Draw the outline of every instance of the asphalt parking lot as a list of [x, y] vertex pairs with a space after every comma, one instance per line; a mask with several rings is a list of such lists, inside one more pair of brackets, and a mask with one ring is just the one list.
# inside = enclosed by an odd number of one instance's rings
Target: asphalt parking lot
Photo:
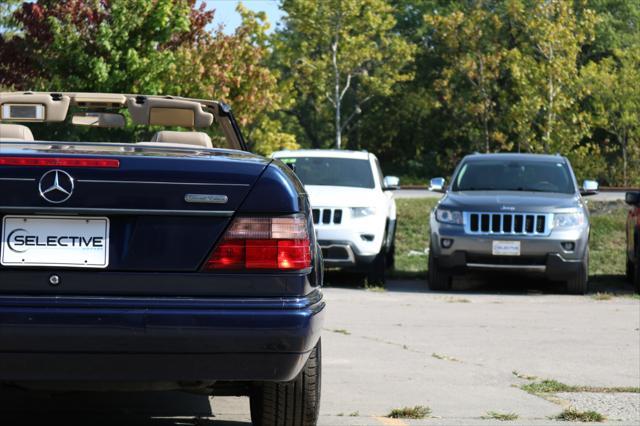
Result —
[[[327, 287], [328, 316], [323, 337], [323, 389], [320, 425], [469, 425], [498, 423], [497, 419], [481, 419], [491, 412], [518, 414], [518, 420], [506, 424], [572, 424], [549, 419], [570, 405], [582, 410], [594, 410], [608, 417], [608, 422], [616, 425], [637, 424], [640, 420], [640, 393], [616, 392], [578, 392], [532, 395], [520, 387], [549, 378], [568, 385], [611, 388], [640, 386], [640, 301], [628, 294], [601, 301], [593, 296], [567, 296], [545, 287], [527, 290], [531, 283], [521, 283], [515, 288], [509, 283], [482, 283], [448, 293], [427, 292], [419, 281], [391, 281], [386, 291], [341, 287]], [[249, 425], [248, 398], [216, 398], [211, 402], [207, 397], [174, 393], [79, 395], [50, 396], [6, 390], [0, 399], [4, 412], [10, 411], [15, 425], [43, 418], [39, 424], [53, 424], [54, 418], [68, 423], [182, 425]], [[431, 410], [427, 418], [420, 420], [393, 419], [386, 417], [393, 408], [426, 406]]]

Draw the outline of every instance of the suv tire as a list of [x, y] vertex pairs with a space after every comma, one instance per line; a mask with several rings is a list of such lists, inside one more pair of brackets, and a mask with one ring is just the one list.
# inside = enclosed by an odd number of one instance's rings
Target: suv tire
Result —
[[250, 397], [250, 407], [252, 424], [259, 426], [316, 426], [318, 418], [321, 390], [321, 343], [320, 340], [311, 353], [302, 371], [293, 381], [284, 383], [270, 382], [263, 383], [254, 389], [253, 393]]
[[438, 266], [435, 256], [433, 254], [433, 250], [431, 247], [429, 251], [428, 262], [428, 286], [431, 290], [440, 291], [446, 291], [451, 289], [451, 283], [452, 279], [451, 274], [445, 271]]
[[633, 265], [632, 272], [632, 278], [631, 282], [634, 284], [635, 292], [639, 294], [640, 294], [640, 259], [636, 256], [636, 261]]
[[584, 254], [576, 273], [572, 278], [567, 281], [567, 290], [569, 294], [583, 295], [588, 292], [588, 284], [589, 262], [589, 248], [587, 247]]
[[369, 265], [369, 269], [367, 275], [367, 281], [368, 285], [385, 285], [385, 275], [387, 259], [386, 258], [386, 254], [383, 249], [375, 258], [373, 262]]

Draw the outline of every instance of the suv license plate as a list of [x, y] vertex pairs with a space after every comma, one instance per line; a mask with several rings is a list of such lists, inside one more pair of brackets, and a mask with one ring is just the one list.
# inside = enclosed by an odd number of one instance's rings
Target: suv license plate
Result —
[[520, 251], [521, 245], [520, 241], [493, 241], [492, 254], [498, 256], [520, 256]]
[[76, 217], [26, 216], [5, 216], [3, 220], [0, 261], [3, 266], [46, 266], [80, 268], [106, 268], [108, 264], [109, 242], [109, 219], [105, 217]]

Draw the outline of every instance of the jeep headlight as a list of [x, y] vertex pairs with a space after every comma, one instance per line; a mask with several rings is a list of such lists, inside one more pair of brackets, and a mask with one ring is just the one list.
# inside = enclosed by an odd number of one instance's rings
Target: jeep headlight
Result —
[[462, 225], [463, 223], [463, 218], [462, 213], [458, 211], [440, 208], [437, 208], [435, 213], [437, 221], [442, 223]]
[[351, 208], [352, 217], [357, 218], [366, 217], [374, 215], [376, 213], [376, 209], [373, 207], [353, 207], [355, 208]]
[[586, 218], [584, 212], [580, 211], [581, 212], [565, 213], [558, 213], [554, 214], [553, 228], [572, 228], [579, 227], [585, 224]]

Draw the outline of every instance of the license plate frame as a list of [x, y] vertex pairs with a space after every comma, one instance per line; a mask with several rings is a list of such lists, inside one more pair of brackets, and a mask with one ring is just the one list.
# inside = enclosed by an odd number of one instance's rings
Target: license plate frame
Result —
[[494, 240], [492, 243], [492, 255], [497, 256], [521, 256], [521, 241], [514, 241]]
[[0, 247], [0, 265], [7, 267], [47, 267], [107, 269], [109, 263], [109, 240], [110, 220], [106, 217], [15, 215], [6, 215], [2, 221]]

